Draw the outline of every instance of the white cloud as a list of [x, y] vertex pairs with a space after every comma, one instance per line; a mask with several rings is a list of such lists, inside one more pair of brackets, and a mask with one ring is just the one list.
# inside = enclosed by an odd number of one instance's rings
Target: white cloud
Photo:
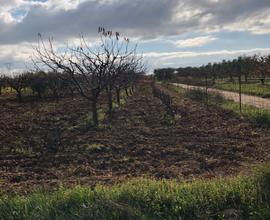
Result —
[[247, 31], [257, 35], [264, 34], [270, 34], [270, 9], [266, 9], [258, 13], [254, 14], [248, 17], [240, 19], [237, 21], [231, 24], [225, 26], [224, 29], [226, 29], [232, 31]]
[[[161, 39], [163, 42], [170, 42], [177, 37], [190, 36], [190, 33], [201, 36], [173, 42], [177, 47], [182, 48], [200, 47], [216, 40], [214, 32], [225, 31], [239, 31], [248, 32], [254, 34], [270, 34], [270, 0], [206, 0], [136, 0], [132, 1], [128, 0], [49, 0], [44, 2], [40, 1], [26, 0], [0, 0], [0, 63], [9, 58], [14, 61], [17, 60], [27, 59], [29, 51], [26, 47], [31, 42], [36, 42], [38, 33], [42, 33], [45, 37], [52, 36], [59, 42], [66, 42], [82, 33], [93, 38], [97, 36], [96, 30], [99, 25], [117, 30], [131, 38], [147, 40], [143, 44], [154, 43]], [[193, 57], [226, 54], [235, 55], [236, 51], [222, 50], [223, 51], [197, 52], [151, 53], [146, 54], [158, 59], [162, 56], [166, 59], [172, 57]], [[21, 9], [25, 12], [22, 17], [14, 15], [14, 11], [20, 14]], [[80, 43], [75, 40], [75, 43]]]
[[206, 56], [225, 55], [236, 55], [254, 53], [266, 53], [270, 52], [270, 48], [252, 48], [252, 49], [232, 50], [221, 50], [217, 51], [197, 52], [193, 52], [189, 51], [183, 52], [154, 52], [146, 53], [145, 52], [144, 57], [157, 58], [167, 59], [178, 58], [195, 57], [202, 56]]
[[49, 9], [47, 10], [60, 10], [62, 9], [67, 10], [76, 9], [79, 5], [80, 4], [84, 2], [88, 1], [90, 0], [51, 0], [47, 1], [44, 5], [45, 6]]
[[[35, 49], [38, 45], [38, 43], [22, 42], [23, 43], [15, 44], [0, 44], [0, 71], [1, 73], [1, 69], [6, 71], [7, 70], [6, 65], [8, 62], [11, 66], [13, 70], [17, 68], [22, 69], [26, 66], [30, 68], [33, 64], [32, 62], [32, 58], [35, 59], [35, 55], [36, 53]], [[56, 50], [60, 50], [67, 47], [67, 46], [74, 47], [80, 46], [82, 42], [81, 43], [81, 39], [78, 35], [78, 37], [70, 38], [64, 41], [56, 41], [52, 40], [53, 45], [55, 49]], [[92, 41], [94, 40], [88, 38], [84, 38], [84, 40], [88, 45], [90, 47], [94, 45], [98, 41]], [[47, 39], [44, 39], [44, 43], [46, 44], [48, 43]]]
[[6, 24], [10, 24], [14, 22], [14, 20], [10, 13], [6, 11], [0, 11], [0, 19], [2, 22], [2, 23]]
[[205, 45], [213, 41], [217, 40], [218, 39], [212, 36], [202, 36], [200, 37], [193, 38], [182, 40], [176, 41], [175, 44], [176, 46], [181, 48], [190, 47], [197, 47]]
[[[101, 25], [121, 31], [138, 38], [151, 39], [170, 36], [175, 36], [191, 32], [209, 33], [213, 31], [228, 30], [246, 31], [258, 34], [269, 33], [270, 19], [268, 19], [270, 7], [270, 0], [218, 0], [203, 0], [199, 1], [191, 0], [138, 0], [134, 1], [124, 0], [49, 0], [46, 2], [19, 0], [12, 0], [8, 1], [0, 0], [5, 4], [4, 7], [20, 7], [27, 8], [28, 13], [26, 13], [25, 17], [15, 25], [11, 26], [8, 31], [0, 36], [0, 42], [13, 43], [21, 41], [33, 41], [34, 35], [42, 31], [56, 37], [69, 38], [82, 32], [89, 34], [93, 34], [97, 26]], [[209, 39], [204, 38], [178, 43], [189, 46], [203, 43]], [[10, 21], [7, 15], [5, 15], [5, 20]]]
[[10, 10], [19, 6], [24, 2], [21, 0], [0, 0], [0, 25], [2, 26], [0, 32], [3, 31], [3, 27], [5, 31], [6, 27], [7, 28], [6, 26], [14, 23], [14, 19], [11, 14], [10, 11]]
[[0, 45], [0, 69], [5, 72], [7, 71], [7, 64], [9, 64], [12, 69], [12, 70], [20, 68], [21, 69], [25, 69], [27, 65], [31, 64], [31, 60], [30, 58], [33, 52], [33, 49], [31, 44], [27, 42], [24, 42], [19, 44], [13, 45]]
[[158, 52], [144, 53], [144, 57], [151, 65], [149, 68], [152, 70], [156, 68], [175, 67], [175, 68], [179, 67], [192, 66], [199, 66], [205, 64], [209, 62], [220, 62], [224, 59], [228, 60], [229, 59], [237, 58], [238, 56], [245, 55], [261, 54], [261, 55], [270, 53], [270, 48], [251, 48], [253, 49], [231, 50], [221, 50], [217, 51], [199, 52], [186, 51], [174, 52], [164, 52], [160, 53]]
[[16, 7], [24, 2], [22, 1], [24, 0], [0, 0], [0, 7], [1, 11], [3, 9], [10, 9], [14, 7]]

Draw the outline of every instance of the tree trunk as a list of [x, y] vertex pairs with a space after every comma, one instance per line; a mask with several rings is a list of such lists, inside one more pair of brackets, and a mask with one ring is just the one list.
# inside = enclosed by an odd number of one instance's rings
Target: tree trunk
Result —
[[129, 96], [128, 89], [129, 88], [125, 88], [126, 96]]
[[113, 107], [112, 92], [110, 89], [107, 89], [108, 103], [108, 112], [110, 116], [112, 113]]
[[58, 90], [53, 90], [53, 95], [57, 102], [59, 102], [60, 95], [59, 94], [57, 91]]
[[74, 98], [74, 93], [73, 89], [70, 89], [70, 94], [71, 92], [72, 101]]
[[234, 84], [234, 80], [232, 75], [230, 75], [230, 82], [233, 82]]
[[244, 75], [245, 79], [246, 84], [248, 81], [248, 75], [246, 74]]
[[121, 103], [120, 98], [120, 89], [117, 88], [116, 91], [116, 93], [117, 103], [120, 108]]
[[216, 79], [214, 76], [212, 79], [212, 84], [215, 85]]
[[205, 91], [206, 89], [205, 93], [206, 91], [206, 103], [208, 106], [208, 77], [206, 74], [205, 79]]
[[92, 103], [92, 118], [94, 125], [94, 126], [98, 126], [98, 117], [97, 104], [97, 100], [93, 100]]
[[41, 99], [41, 92], [42, 91], [38, 90], [38, 98]]
[[17, 91], [17, 95], [16, 95], [19, 102], [22, 102], [22, 96], [21, 91]]
[[242, 86], [241, 77], [240, 75], [238, 79], [239, 83], [239, 108], [241, 114], [242, 112]]

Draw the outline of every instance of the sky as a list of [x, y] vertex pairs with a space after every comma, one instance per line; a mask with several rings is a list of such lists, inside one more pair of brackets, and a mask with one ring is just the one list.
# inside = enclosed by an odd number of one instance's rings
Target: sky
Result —
[[143, 55], [147, 63], [149, 72], [156, 68], [192, 66], [197, 66], [213, 62], [219, 62], [225, 59], [232, 59], [242, 55], [263, 54], [270, 53], [270, 0], [137, 0], [0, 0], [0, 71], [24, 70], [31, 67], [31, 57], [34, 52], [33, 48], [37, 46], [38, 34], [42, 34], [43, 38], [53, 37], [55, 46], [60, 47], [67, 43], [74, 42], [82, 34], [95, 43], [98, 37], [97, 30], [99, 26], [119, 32], [129, 38], [132, 43], [138, 43], [138, 49]]

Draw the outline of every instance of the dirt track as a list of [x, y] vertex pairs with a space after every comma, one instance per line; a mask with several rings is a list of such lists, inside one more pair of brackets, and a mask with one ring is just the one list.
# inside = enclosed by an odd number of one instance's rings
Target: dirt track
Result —
[[[122, 181], [130, 178], [145, 176], [157, 178], [172, 178], [187, 179], [195, 177], [210, 178], [221, 175], [230, 175], [246, 170], [247, 165], [268, 159], [270, 142], [269, 131], [260, 129], [252, 128], [249, 123], [229, 112], [223, 112], [214, 108], [209, 110], [204, 106], [179, 97], [174, 91], [164, 89], [174, 98], [174, 102], [177, 109], [177, 118], [173, 124], [169, 123], [164, 106], [158, 99], [153, 97], [149, 83], [142, 83], [135, 93], [127, 102], [125, 106], [115, 112], [111, 123], [98, 131], [91, 131], [81, 130], [76, 127], [81, 119], [88, 111], [88, 104], [78, 98], [76, 106], [71, 99], [65, 99], [53, 104], [43, 103], [24, 103], [20, 108], [16, 102], [2, 100], [1, 117], [0, 122], [8, 124], [6, 128], [1, 127], [1, 147], [11, 147], [20, 144], [21, 148], [26, 147], [32, 134], [32, 147], [38, 149], [29, 155], [25, 152], [2, 151], [0, 158], [0, 185], [2, 189], [9, 190], [23, 191], [42, 186], [55, 186], [61, 183], [69, 185], [77, 184], [94, 185], [98, 183], [112, 183]], [[45, 153], [40, 146], [46, 147], [44, 132], [54, 127], [56, 122], [61, 129], [61, 147], [57, 153]], [[29, 112], [35, 111], [39, 120], [29, 121]], [[36, 129], [27, 129], [30, 125]]]
[[[242, 95], [242, 104], [253, 106], [258, 108], [270, 110], [270, 99], [262, 98], [260, 97], [243, 94]], [[231, 92], [223, 90], [211, 88], [208, 88], [208, 91], [214, 93], [218, 93], [222, 95], [224, 97], [229, 100], [233, 100], [234, 102], [238, 102], [240, 101], [239, 94], [235, 92]], [[185, 89], [201, 90], [205, 91], [205, 87], [195, 86], [183, 84], [173, 83], [173, 85], [181, 87]]]

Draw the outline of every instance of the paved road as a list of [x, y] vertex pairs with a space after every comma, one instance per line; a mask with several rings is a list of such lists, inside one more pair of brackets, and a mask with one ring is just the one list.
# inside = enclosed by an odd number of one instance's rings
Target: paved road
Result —
[[[270, 110], [270, 99], [261, 98], [261, 97], [254, 96], [243, 94], [242, 95], [242, 104], [253, 106], [258, 108]], [[218, 93], [228, 100], [231, 100], [235, 102], [239, 102], [239, 94], [235, 92], [231, 92], [218, 89], [210, 88], [209, 87], [208, 91], [214, 93]], [[205, 91], [205, 87], [196, 86], [192, 86], [190, 85], [173, 83], [173, 85], [181, 87], [185, 89], [201, 90]]]

